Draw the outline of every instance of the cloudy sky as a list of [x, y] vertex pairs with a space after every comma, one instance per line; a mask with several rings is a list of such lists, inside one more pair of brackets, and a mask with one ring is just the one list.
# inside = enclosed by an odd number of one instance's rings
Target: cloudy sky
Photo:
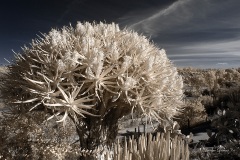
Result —
[[205, 68], [223, 68], [240, 67], [240, 0], [10, 0], [0, 1], [0, 64], [6, 64], [4, 58], [11, 60], [13, 56], [12, 50], [19, 52], [24, 44], [28, 44], [41, 33], [48, 33], [53, 28], [59, 28], [65, 25], [75, 25], [77, 21], [103, 21], [108, 23], [113, 22], [118, 23], [122, 28], [126, 27], [145, 35], [161, 48], [165, 48], [168, 56], [176, 66], [189, 66]]

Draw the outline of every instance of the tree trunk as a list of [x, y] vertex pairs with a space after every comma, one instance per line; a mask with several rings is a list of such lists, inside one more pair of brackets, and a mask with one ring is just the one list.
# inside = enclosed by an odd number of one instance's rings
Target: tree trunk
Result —
[[[94, 114], [99, 116], [95, 117], [87, 115], [86, 114], [86, 118], [79, 117], [79, 122], [76, 126], [78, 136], [79, 136], [80, 143], [80, 147], [81, 149], [90, 150], [94, 150], [98, 148], [100, 146], [106, 146], [110, 147], [115, 140], [117, 136], [118, 132], [118, 120], [124, 116], [130, 113], [132, 109], [129, 103], [121, 100], [120, 97], [117, 101], [113, 102], [109, 95], [107, 95], [108, 92], [102, 96], [106, 98], [104, 99], [98, 103]], [[91, 159], [95, 159], [94, 158], [90, 156], [84, 157], [82, 155], [81, 160]]]
[[[83, 149], [92, 151], [96, 149], [100, 146], [110, 146], [114, 141], [117, 135], [118, 131], [118, 124], [116, 123], [112, 125], [108, 126], [105, 125], [103, 121], [99, 118], [93, 117], [89, 118], [91, 119], [86, 119], [84, 125], [78, 125], [77, 128], [77, 134], [79, 135], [80, 145], [81, 150]], [[93, 159], [92, 155], [87, 155], [89, 156], [81, 157], [81, 160], [89, 159]]]

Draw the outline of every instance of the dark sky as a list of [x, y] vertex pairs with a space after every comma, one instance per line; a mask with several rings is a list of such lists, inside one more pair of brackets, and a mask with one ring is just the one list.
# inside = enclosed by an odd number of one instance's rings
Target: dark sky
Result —
[[48, 33], [53, 28], [60, 28], [65, 25], [70, 25], [75, 26], [77, 21], [101, 21], [118, 23], [122, 28], [126, 27], [148, 36], [160, 47], [166, 49], [168, 57], [178, 66], [190, 66], [206, 68], [212, 67], [217, 68], [240, 67], [240, 0], [1, 0], [0, 5], [0, 63], [5, 64], [4, 58], [10, 59], [14, 56], [12, 50], [19, 52], [24, 44], [28, 44], [35, 38], [41, 33]]

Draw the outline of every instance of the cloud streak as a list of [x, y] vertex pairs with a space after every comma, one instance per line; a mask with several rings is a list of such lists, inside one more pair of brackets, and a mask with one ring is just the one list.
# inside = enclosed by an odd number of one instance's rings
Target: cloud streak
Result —
[[[164, 9], [157, 11], [148, 17], [140, 21], [133, 24], [130, 24], [129, 27], [131, 29], [142, 31], [142, 32], [150, 34], [154, 36], [155, 34], [159, 32], [171, 30], [171, 28], [176, 28], [188, 22], [195, 17], [204, 17], [206, 13], [206, 9], [204, 5], [204, 1], [206, 4], [207, 0], [202, 0], [196, 7], [196, 1], [192, 0], [179, 0]], [[196, 10], [200, 10], [197, 13]]]
[[170, 52], [174, 54], [167, 55], [176, 65], [181, 66], [194, 66], [200, 68], [212, 68], [210, 67], [218, 68], [237, 68], [239, 67], [240, 57], [240, 40], [234, 40], [230, 41], [227, 41], [206, 43], [202, 43], [191, 45], [180, 46], [173, 48], [170, 49]]
[[[130, 29], [137, 30], [141, 32], [149, 34], [153, 36], [162, 32], [185, 33], [191, 31], [202, 31], [212, 29], [221, 29], [221, 27], [228, 28], [233, 28], [233, 25], [229, 26], [229, 24], [236, 22], [234, 26], [236, 28], [240, 27], [239, 21], [236, 17], [240, 15], [239, 13], [235, 11], [239, 9], [240, 3], [235, 0], [230, 0], [226, 3], [225, 1], [221, 0], [179, 0], [174, 3], [163, 9], [157, 11], [151, 15], [139, 21], [132, 24], [128, 24]], [[234, 4], [235, 1], [238, 5]]]
[[198, 65], [206, 63], [206, 67], [211, 67], [210, 61], [214, 67], [218, 66], [214, 64], [229, 64], [227, 65], [221, 65], [225, 67], [228, 66], [230, 67], [238, 65], [236, 60], [240, 61], [240, 18], [239, 20], [240, 14], [239, 10], [240, 6], [240, 1], [236, 0], [231, 0], [227, 1], [221, 0], [179, 0], [164, 8], [156, 11], [147, 17], [136, 22], [128, 24], [128, 28], [139, 32], [150, 37], [161, 47], [166, 48], [169, 58], [171, 59], [180, 66], [185, 64]]

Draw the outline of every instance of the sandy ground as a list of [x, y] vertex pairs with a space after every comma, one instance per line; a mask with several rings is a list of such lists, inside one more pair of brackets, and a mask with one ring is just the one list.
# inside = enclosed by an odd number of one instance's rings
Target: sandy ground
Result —
[[[142, 133], [144, 133], [144, 129], [143, 125], [139, 125], [139, 128], [136, 124], [136, 126], [131, 126], [124, 128], [120, 129], [118, 132], [119, 136], [117, 137], [120, 138], [122, 137], [121, 134], [132, 133], [136, 131], [134, 130], [138, 131], [138, 127], [140, 131]], [[201, 140], [207, 140], [209, 138], [207, 134], [207, 132], [200, 132], [198, 133], [192, 135], [194, 135], [193, 138], [193, 143], [197, 143]], [[152, 125], [146, 125], [145, 132], [146, 130], [146, 134], [147, 133], [153, 132], [153, 128]], [[155, 123], [153, 125], [154, 127], [158, 127], [156, 126], [159, 124]]]
[[193, 143], [196, 143], [200, 141], [201, 140], [208, 140], [209, 139], [209, 135], [208, 137], [207, 132], [202, 132], [195, 134], [193, 137]]

